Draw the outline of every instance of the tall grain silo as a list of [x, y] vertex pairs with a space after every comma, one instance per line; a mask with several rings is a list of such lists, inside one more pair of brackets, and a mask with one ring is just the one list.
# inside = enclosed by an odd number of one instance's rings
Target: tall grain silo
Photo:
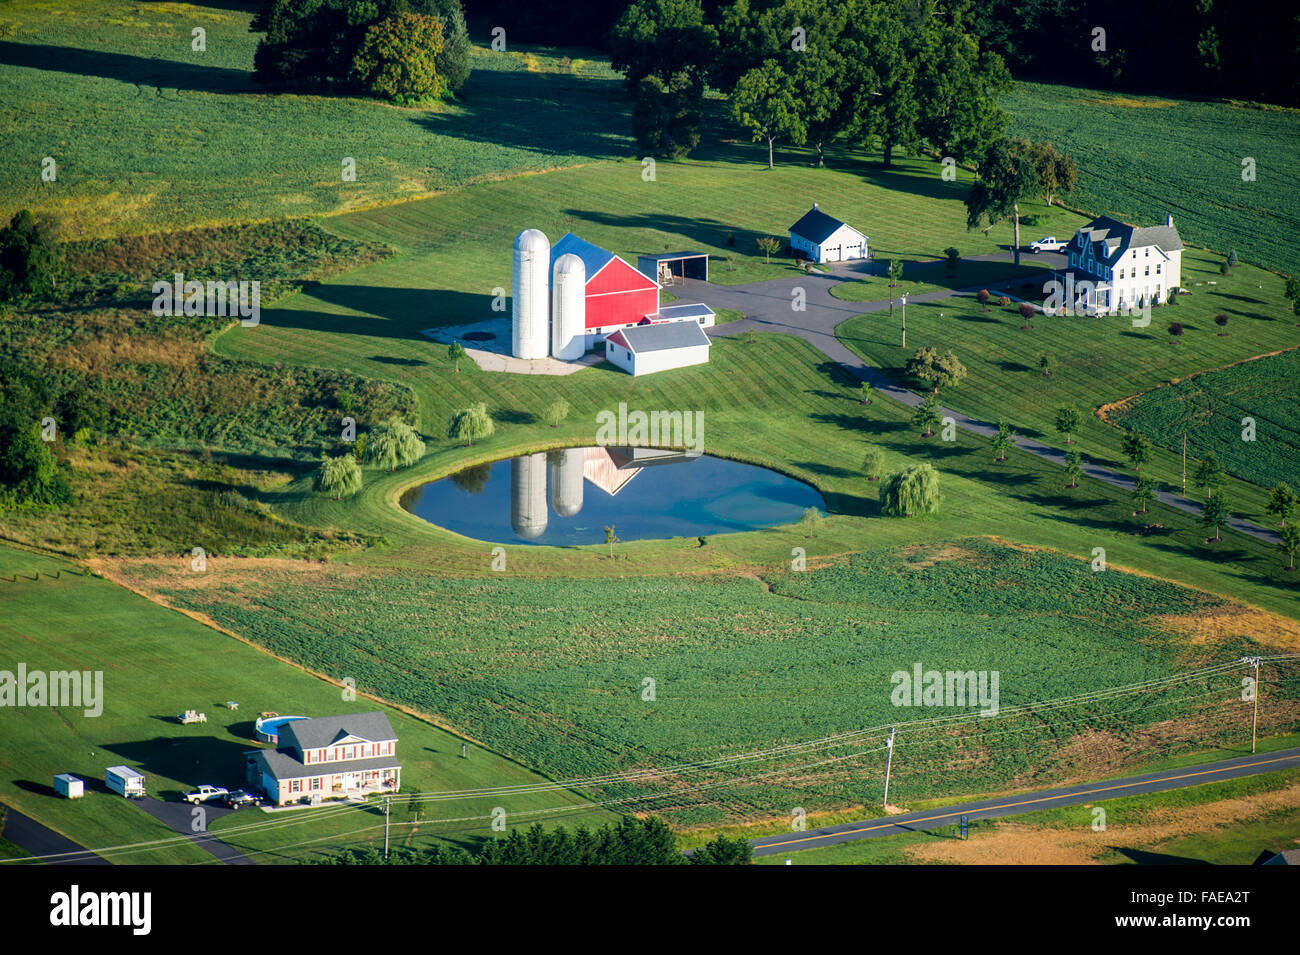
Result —
[[526, 539], [535, 539], [545, 532], [548, 521], [547, 494], [547, 462], [545, 453], [536, 453], [512, 459], [511, 465], [511, 525], [517, 535]]
[[551, 508], [559, 517], [572, 517], [581, 511], [583, 504], [585, 454], [583, 449], [571, 448], [551, 453], [550, 493]]
[[585, 293], [586, 275], [584, 261], [572, 252], [559, 257], [554, 266], [552, 289], [551, 353], [555, 358], [570, 361], [581, 358], [585, 350]]
[[549, 354], [549, 300], [550, 246], [547, 237], [539, 230], [529, 229], [520, 233], [515, 239], [513, 251], [512, 328], [512, 354], [517, 358], [531, 359], [544, 358]]

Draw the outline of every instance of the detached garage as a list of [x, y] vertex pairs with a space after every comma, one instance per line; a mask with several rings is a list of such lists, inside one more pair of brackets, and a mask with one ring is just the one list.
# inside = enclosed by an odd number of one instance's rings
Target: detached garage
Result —
[[845, 223], [820, 211], [816, 203], [813, 208], [789, 229], [791, 250], [813, 262], [825, 263], [863, 259], [868, 256], [868, 237]]
[[711, 341], [696, 321], [675, 321], [658, 324], [647, 324], [621, 329], [606, 338], [606, 359], [634, 376], [665, 370], [708, 363]]

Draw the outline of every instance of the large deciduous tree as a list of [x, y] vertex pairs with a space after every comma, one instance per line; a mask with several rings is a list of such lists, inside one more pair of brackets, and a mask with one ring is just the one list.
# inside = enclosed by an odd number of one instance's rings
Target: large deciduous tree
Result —
[[755, 142], [765, 141], [767, 145], [769, 170], [774, 167], [774, 142], [783, 138], [801, 146], [806, 140], [807, 128], [798, 108], [793, 83], [775, 59], [769, 59], [760, 66], [748, 71], [740, 78], [732, 95], [733, 118], [751, 132]]
[[999, 139], [990, 146], [977, 164], [977, 178], [966, 199], [968, 229], [992, 226], [1010, 217], [1013, 221], [1013, 249], [1015, 264], [1020, 264], [1020, 203], [1037, 194], [1041, 186], [1035, 165], [1030, 158], [1006, 139]]

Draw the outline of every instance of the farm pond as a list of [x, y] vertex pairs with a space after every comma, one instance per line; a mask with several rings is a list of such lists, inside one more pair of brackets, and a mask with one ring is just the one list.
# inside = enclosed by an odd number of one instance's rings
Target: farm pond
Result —
[[400, 501], [402, 508], [427, 521], [464, 536], [486, 541], [559, 546], [605, 543], [605, 526], [612, 526], [619, 541], [692, 537], [753, 530], [796, 522], [808, 507], [826, 511], [823, 496], [809, 485], [771, 470], [702, 454], [645, 447], [628, 448], [599, 446], [536, 453], [478, 465], [407, 491]]

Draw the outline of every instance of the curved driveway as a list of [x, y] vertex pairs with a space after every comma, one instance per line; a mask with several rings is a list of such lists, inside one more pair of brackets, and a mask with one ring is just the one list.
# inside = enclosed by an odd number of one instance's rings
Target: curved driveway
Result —
[[[840, 265], [831, 274], [795, 276], [735, 286], [718, 285], [697, 280], [686, 280], [681, 301], [699, 300], [715, 308], [730, 309], [744, 314], [746, 318], [709, 329], [710, 337], [731, 336], [751, 331], [780, 332], [798, 336], [880, 393], [912, 408], [920, 404], [923, 397], [901, 386], [881, 370], [867, 364], [836, 336], [837, 327], [854, 316], [889, 310], [889, 301], [853, 303], [832, 296], [833, 286], [861, 277], [866, 271], [866, 265]], [[1134, 477], [1096, 464], [1083, 463], [1083, 474], [1130, 492], [1136, 484]], [[1019, 434], [1015, 443], [1022, 450], [1064, 466], [1065, 451]], [[984, 288], [992, 290], [1025, 281], [1021, 278], [990, 285], [954, 290], [941, 290], [909, 296], [909, 302], [932, 302]], [[987, 437], [996, 434], [996, 426], [942, 407], [939, 414], [952, 417], [960, 429]], [[1279, 534], [1234, 516], [1227, 523], [1232, 529], [1269, 543], [1278, 543]], [[1157, 496], [1163, 504], [1199, 517], [1201, 506], [1172, 492], [1162, 490]], [[1048, 253], [1033, 258], [1059, 268], [1065, 266], [1064, 256]], [[806, 309], [802, 311], [792, 309], [794, 289], [804, 288]], [[986, 261], [1007, 260], [1004, 253], [972, 257]]]

